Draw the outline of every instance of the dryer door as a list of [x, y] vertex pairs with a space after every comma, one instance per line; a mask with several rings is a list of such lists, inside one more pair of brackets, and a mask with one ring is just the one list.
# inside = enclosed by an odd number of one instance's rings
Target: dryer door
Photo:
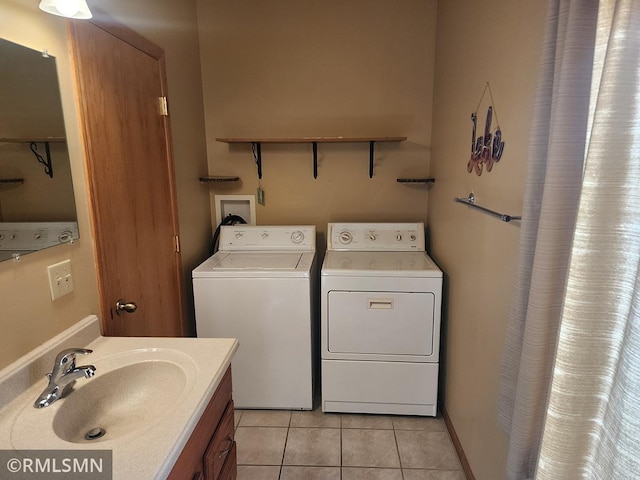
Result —
[[413, 356], [430, 357], [434, 352], [434, 313], [435, 295], [430, 292], [371, 292], [349, 291], [329, 291], [328, 296], [328, 326], [327, 331], [329, 352], [333, 354], [344, 354], [351, 358], [362, 355], [362, 359], [383, 360], [399, 359], [403, 356]]

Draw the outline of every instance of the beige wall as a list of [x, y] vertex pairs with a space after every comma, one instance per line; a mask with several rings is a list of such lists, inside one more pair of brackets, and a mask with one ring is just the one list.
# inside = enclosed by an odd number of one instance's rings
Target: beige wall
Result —
[[[480, 480], [497, 480], [505, 477], [506, 436], [495, 427], [501, 355], [510, 301], [519, 231], [518, 223], [506, 223], [453, 202], [454, 197], [465, 197], [471, 192], [475, 192], [477, 203], [499, 211], [516, 215], [521, 212], [528, 137], [534, 99], [539, 53], [544, 26], [544, 7], [537, 1], [489, 0], [482, 2], [448, 0], [439, 2], [433, 131], [432, 174], [438, 179], [430, 194], [429, 221], [432, 255], [446, 273], [446, 284], [444, 366], [445, 404], [476, 478]], [[491, 173], [484, 172], [480, 177], [465, 171], [470, 153], [471, 125], [470, 115], [475, 110], [487, 81], [491, 84], [498, 116], [506, 145], [504, 156]], [[478, 136], [483, 134], [488, 100], [486, 97], [478, 113]]]
[[277, 0], [272, 2], [230, 2], [215, 0], [198, 0], [198, 11], [209, 166], [211, 175], [239, 175], [243, 181], [238, 185], [211, 187], [212, 217], [215, 224], [214, 194], [255, 194], [259, 183], [249, 145], [231, 146], [215, 141], [215, 137], [367, 136], [407, 136], [408, 140], [399, 144], [380, 144], [376, 146], [375, 177], [368, 178], [369, 144], [319, 144], [319, 178], [312, 179], [312, 145], [262, 145], [264, 206], [257, 205], [257, 224], [315, 224], [321, 232], [329, 221], [426, 221], [428, 190], [426, 186], [409, 187], [395, 182], [400, 176], [425, 176], [429, 173], [432, 87], [435, 39], [436, 0], [405, 0], [402, 5], [384, 0], [330, 1]]
[[[40, 12], [37, 1], [3, 0], [0, 4], [0, 31], [5, 39], [36, 49], [46, 49], [57, 59], [81, 237], [78, 242], [25, 256], [20, 262], [0, 262], [0, 368], [14, 360], [87, 315], [99, 312], [92, 240], [90, 229], [84, 166], [79, 129], [79, 120], [75, 105], [73, 81], [64, 19]], [[206, 257], [211, 233], [208, 188], [200, 185], [197, 178], [207, 172], [198, 47], [194, 2], [146, 1], [96, 1], [90, 5], [102, 9], [164, 48], [166, 54], [170, 112], [176, 170], [187, 315], [192, 319], [190, 270]], [[75, 286], [75, 292], [54, 302], [50, 299], [46, 266], [71, 257]]]
[[[256, 207], [259, 224], [312, 223], [324, 230], [328, 221], [426, 221], [428, 204], [431, 253], [446, 273], [444, 392], [446, 406], [478, 480], [503, 478], [506, 438], [494, 427], [500, 364], [519, 231], [517, 224], [507, 224], [453, 203], [452, 198], [474, 192], [479, 203], [516, 215], [521, 209], [525, 163], [544, 10], [535, 0], [441, 1], [438, 7], [437, 45], [435, 0], [375, 1], [245, 2], [198, 1], [204, 98], [199, 80], [200, 70], [194, 6], [190, 2], [97, 0], [93, 3], [163, 47], [166, 51], [185, 282], [190, 287], [189, 272], [205, 256], [215, 212], [208, 211], [215, 193], [254, 194], [258, 183], [249, 147], [231, 147], [213, 140], [220, 136], [407, 135], [407, 142], [377, 146], [375, 178], [367, 178], [368, 146], [345, 144], [319, 146], [319, 178], [312, 178], [310, 145], [263, 147], [265, 206]], [[19, 262], [0, 262], [0, 368], [98, 308], [84, 172], [64, 20], [39, 12], [36, 1], [4, 0], [0, 4], [0, 30], [6, 39], [37, 49], [46, 48], [58, 61], [81, 234], [81, 241], [26, 256]], [[477, 177], [466, 172], [471, 130], [470, 113], [475, 109], [486, 80], [490, 81], [506, 145], [505, 155], [492, 173]], [[71, 257], [77, 291], [55, 302], [50, 301], [45, 266]], [[241, 184], [228, 187], [200, 186], [196, 177], [205, 173], [242, 176]], [[398, 176], [425, 176], [436, 176], [435, 187], [399, 185], [395, 180]], [[484, 127], [485, 102], [478, 113], [480, 130]], [[202, 100], [207, 127], [203, 123]], [[205, 135], [209, 153], [206, 161]]]
[[[93, 251], [87, 204], [87, 192], [84, 182], [84, 167], [79, 132], [79, 123], [75, 105], [73, 82], [64, 21], [38, 11], [37, 2], [26, 2], [19, 0], [3, 0], [0, 4], [0, 30], [3, 38], [37, 50], [45, 49], [56, 58], [61, 89], [62, 103], [67, 131], [67, 140], [75, 190], [81, 239], [71, 245], [59, 246], [25, 256], [18, 262], [8, 261], [0, 263], [0, 369], [82, 318], [98, 311], [98, 303]], [[50, 297], [46, 266], [68, 258], [71, 259], [75, 290], [72, 294], [52, 302]]]

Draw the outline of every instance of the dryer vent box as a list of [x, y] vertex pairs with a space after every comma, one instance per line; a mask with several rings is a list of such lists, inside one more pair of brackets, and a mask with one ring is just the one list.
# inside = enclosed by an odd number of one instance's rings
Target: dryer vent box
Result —
[[216, 225], [219, 225], [225, 217], [231, 214], [241, 216], [249, 225], [256, 225], [255, 200], [255, 196], [251, 195], [215, 195]]

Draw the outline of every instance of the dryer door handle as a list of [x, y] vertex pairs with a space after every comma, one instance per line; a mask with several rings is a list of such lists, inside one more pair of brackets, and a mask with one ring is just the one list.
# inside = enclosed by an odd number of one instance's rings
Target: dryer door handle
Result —
[[391, 299], [368, 299], [368, 308], [371, 309], [393, 309], [393, 300]]

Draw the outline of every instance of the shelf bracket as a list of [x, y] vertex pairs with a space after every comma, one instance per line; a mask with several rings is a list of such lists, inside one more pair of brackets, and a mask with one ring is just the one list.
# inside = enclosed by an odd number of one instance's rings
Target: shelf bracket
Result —
[[262, 180], [262, 168], [261, 147], [261, 143], [259, 142], [252, 142], [252, 151], [257, 167], [258, 179]]
[[313, 173], [314, 179], [317, 179], [318, 171], [317, 147], [317, 142], [312, 142], [313, 156]]
[[53, 171], [50, 150], [50, 146], [49, 142], [43, 142], [45, 147], [45, 151], [46, 159], [38, 152], [37, 142], [30, 142], [29, 146], [32, 152], [35, 156], [38, 162], [44, 165], [44, 169], [46, 174], [51, 178], [53, 178]]
[[370, 141], [370, 145], [369, 166], [369, 178], [373, 178], [374, 164], [374, 149], [375, 141]]

